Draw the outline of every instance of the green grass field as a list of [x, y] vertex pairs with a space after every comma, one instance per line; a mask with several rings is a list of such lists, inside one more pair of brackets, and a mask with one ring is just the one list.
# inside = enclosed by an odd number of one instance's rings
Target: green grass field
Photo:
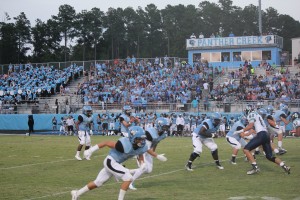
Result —
[[[152, 174], [145, 174], [134, 183], [139, 190], [127, 192], [125, 199], [130, 200], [165, 200], [173, 199], [180, 200], [191, 199], [208, 200], [229, 199], [233, 200], [246, 199], [290, 200], [300, 199], [300, 191], [298, 187], [300, 179], [300, 147], [298, 138], [286, 138], [283, 145], [289, 152], [280, 158], [293, 168], [290, 175], [285, 174], [281, 168], [268, 161], [262, 156], [257, 156], [257, 161], [261, 170], [259, 174], [250, 176], [245, 174], [251, 167], [249, 163], [245, 162], [241, 150], [236, 165], [231, 165], [229, 161], [231, 154], [231, 148], [223, 138], [214, 139], [219, 147], [219, 156], [225, 169], [221, 171], [215, 167], [213, 160], [208, 149], [205, 146], [200, 159], [195, 160], [194, 164], [195, 168], [193, 172], [185, 171], [184, 166], [192, 150], [191, 138], [169, 137], [160, 143], [157, 149], [157, 153], [165, 153], [168, 158], [167, 162], [154, 161], [154, 168]], [[38, 136], [34, 135], [30, 137], [20, 136], [7, 136], [0, 136], [0, 144], [1, 148], [0, 155], [0, 199], [22, 200], [45, 199], [65, 200], [71, 199], [70, 190], [80, 188], [90, 181], [94, 180], [102, 166], [102, 162], [110, 149], [103, 149], [93, 154], [91, 161], [77, 161], [74, 157], [78, 142], [76, 137], [54, 136]], [[120, 183], [112, 179], [101, 187], [85, 194], [79, 199], [88, 200], [94, 200], [98, 199], [113, 200], [118, 197]], [[117, 140], [118, 137], [92, 136], [93, 144], [106, 140]], [[133, 158], [125, 163], [127, 168], [136, 168], [136, 163]]]

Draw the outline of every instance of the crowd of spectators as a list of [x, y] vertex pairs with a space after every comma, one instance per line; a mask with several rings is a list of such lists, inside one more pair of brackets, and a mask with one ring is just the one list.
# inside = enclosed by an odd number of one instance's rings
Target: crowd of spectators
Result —
[[[224, 68], [209, 66], [208, 63], [195, 63], [192, 66], [187, 63], [174, 63], [172, 64], [167, 61], [163, 63], [157, 62], [152, 63], [144, 60], [138, 63], [134, 62], [127, 57], [126, 61], [111, 65], [106, 63], [96, 64], [95, 71], [92, 72], [90, 78], [78, 86], [77, 94], [82, 95], [82, 103], [93, 105], [100, 105], [117, 103], [121, 105], [128, 104], [132, 105], [136, 113], [146, 109], [147, 103], [153, 103], [190, 104], [192, 108], [196, 108], [202, 101], [205, 110], [208, 110], [211, 101], [228, 102], [266, 100], [275, 100], [288, 102], [292, 100], [300, 98], [300, 87], [298, 77], [291, 77], [288, 67], [272, 68], [272, 72], [266, 75], [256, 74], [250, 61], [247, 61], [237, 69], [228, 73], [228, 77], [224, 82], [217, 84], [214, 82], [214, 78], [225, 73]], [[258, 66], [266, 70], [269, 64]]]
[[245, 61], [244, 65], [239, 68], [228, 73], [228, 78], [218, 84], [214, 81], [216, 77], [226, 75], [224, 68], [211, 66], [207, 63], [196, 62], [192, 65], [185, 62], [173, 62], [166, 56], [160, 59], [156, 58], [151, 61], [147, 60], [141, 60], [137, 62], [136, 58], [128, 56], [125, 60], [112, 63], [107, 62], [92, 64], [89, 71], [83, 72], [83, 68], [73, 65], [63, 70], [59, 70], [46, 66], [34, 67], [28, 63], [24, 68], [20, 67], [11, 67], [8, 74], [1, 75], [0, 84], [0, 96], [1, 104], [10, 103], [14, 104], [33, 100], [41, 96], [50, 96], [59, 92], [64, 95], [64, 87], [71, 79], [82, 74], [85, 76], [84, 82], [78, 84], [76, 95], [80, 95], [81, 103], [85, 104], [102, 106], [104, 110], [104, 104], [117, 104], [121, 105], [128, 104], [132, 105], [136, 113], [146, 109], [148, 103], [153, 103], [190, 104], [195, 111], [201, 101], [206, 111], [208, 110], [211, 101], [228, 102], [233, 102], [245, 100], [253, 101], [260, 100], [272, 100], [289, 101], [300, 98], [300, 87], [299, 80], [296, 76], [291, 77], [287, 66], [277, 68], [267, 63], [257, 67], [265, 70], [267, 75], [257, 74], [254, 73], [254, 68], [249, 61]]
[[10, 106], [15, 105], [22, 103], [35, 103], [39, 97], [49, 97], [55, 94], [61, 90], [61, 87], [65, 87], [72, 79], [80, 76], [83, 71], [83, 67], [72, 65], [62, 70], [55, 69], [53, 66], [45, 66], [43, 65], [34, 67], [32, 64], [29, 63], [25, 65], [9, 65], [8, 74], [0, 74], [0, 102], [1, 108], [6, 105]]
[[288, 66], [282, 67], [284, 66], [279, 67], [273, 66], [267, 63], [263, 65], [257, 67], [266, 71], [265, 75], [261, 74], [256, 74], [253, 67], [250, 62], [245, 62], [245, 64], [238, 69], [229, 73], [227, 79], [221, 84], [219, 84], [210, 91], [211, 99], [219, 101], [237, 102], [241, 100], [245, 101], [259, 101], [268, 100], [284, 102], [288, 103], [296, 99], [300, 99], [300, 87], [299, 80], [296, 75], [291, 75]]
[[162, 63], [158, 62], [156, 58], [153, 63], [146, 60], [142, 60], [139, 62], [134, 62], [128, 58], [123, 62], [116, 64], [110, 65], [106, 63], [97, 63], [94, 71], [90, 71], [90, 78], [85, 80], [82, 84], [78, 85], [78, 89], [77, 94], [82, 95], [82, 103], [86, 104], [95, 105], [106, 103], [130, 104], [135, 108], [143, 108], [149, 103], [178, 103], [185, 104], [190, 103], [195, 98], [199, 100], [203, 98], [202, 93], [202, 87], [203, 83], [213, 82], [213, 78], [221, 73], [218, 68], [214, 68], [204, 63], [198, 63], [194, 65], [190, 65], [187, 63], [182, 63], [176, 62], [172, 64], [169, 59], [165, 57]]

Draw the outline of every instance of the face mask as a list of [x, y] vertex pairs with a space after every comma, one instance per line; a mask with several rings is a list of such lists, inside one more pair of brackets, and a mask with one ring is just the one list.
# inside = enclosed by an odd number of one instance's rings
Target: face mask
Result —
[[144, 143], [144, 139], [136, 139], [136, 146], [141, 147], [142, 147]]

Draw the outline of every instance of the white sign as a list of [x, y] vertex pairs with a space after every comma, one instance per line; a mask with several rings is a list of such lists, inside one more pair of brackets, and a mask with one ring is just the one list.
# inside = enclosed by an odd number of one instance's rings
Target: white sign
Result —
[[250, 45], [269, 44], [275, 44], [274, 35], [269, 35], [265, 36], [251, 36], [231, 37], [212, 38], [194, 39], [187, 39], [187, 48], [207, 47], [215, 47], [234, 46]]

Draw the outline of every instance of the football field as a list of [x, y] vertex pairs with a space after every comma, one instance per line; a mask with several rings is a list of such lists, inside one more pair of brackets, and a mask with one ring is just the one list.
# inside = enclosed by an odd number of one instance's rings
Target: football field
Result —
[[[225, 169], [220, 171], [215, 165], [208, 149], [204, 147], [200, 158], [194, 161], [194, 171], [190, 172], [185, 170], [184, 166], [192, 151], [192, 142], [190, 137], [168, 137], [158, 145], [157, 153], [164, 153], [168, 160], [167, 162], [161, 162], [155, 159], [152, 174], [145, 174], [135, 182], [136, 191], [128, 190], [125, 197], [126, 200], [215, 200], [223, 199], [238, 200], [246, 199], [289, 200], [300, 200], [300, 138], [284, 138], [283, 145], [288, 152], [280, 157], [287, 165], [291, 166], [291, 174], [287, 175], [280, 167], [270, 162], [261, 155], [257, 156], [257, 161], [261, 171], [258, 175], [246, 175], [247, 171], [251, 169], [251, 165], [245, 161], [241, 150], [238, 156], [237, 165], [233, 165], [228, 162], [231, 157], [232, 149], [223, 137], [215, 139], [218, 146], [220, 160]], [[102, 162], [108, 153], [109, 148], [101, 149], [94, 153], [90, 161], [77, 161], [74, 157], [78, 143], [76, 136], [52, 136], [34, 135], [29, 137], [18, 135], [0, 135], [0, 200], [28, 200], [45, 199], [62, 200], [71, 199], [70, 190], [79, 189], [89, 182], [95, 179], [99, 171], [103, 166]], [[99, 199], [114, 200], [118, 197], [120, 183], [113, 178], [99, 188], [88, 192], [81, 196], [80, 200], [95, 200]], [[105, 140], [117, 140], [118, 136], [92, 136], [92, 143], [96, 144]], [[128, 168], [136, 168], [136, 162], [133, 158], [123, 164]]]

